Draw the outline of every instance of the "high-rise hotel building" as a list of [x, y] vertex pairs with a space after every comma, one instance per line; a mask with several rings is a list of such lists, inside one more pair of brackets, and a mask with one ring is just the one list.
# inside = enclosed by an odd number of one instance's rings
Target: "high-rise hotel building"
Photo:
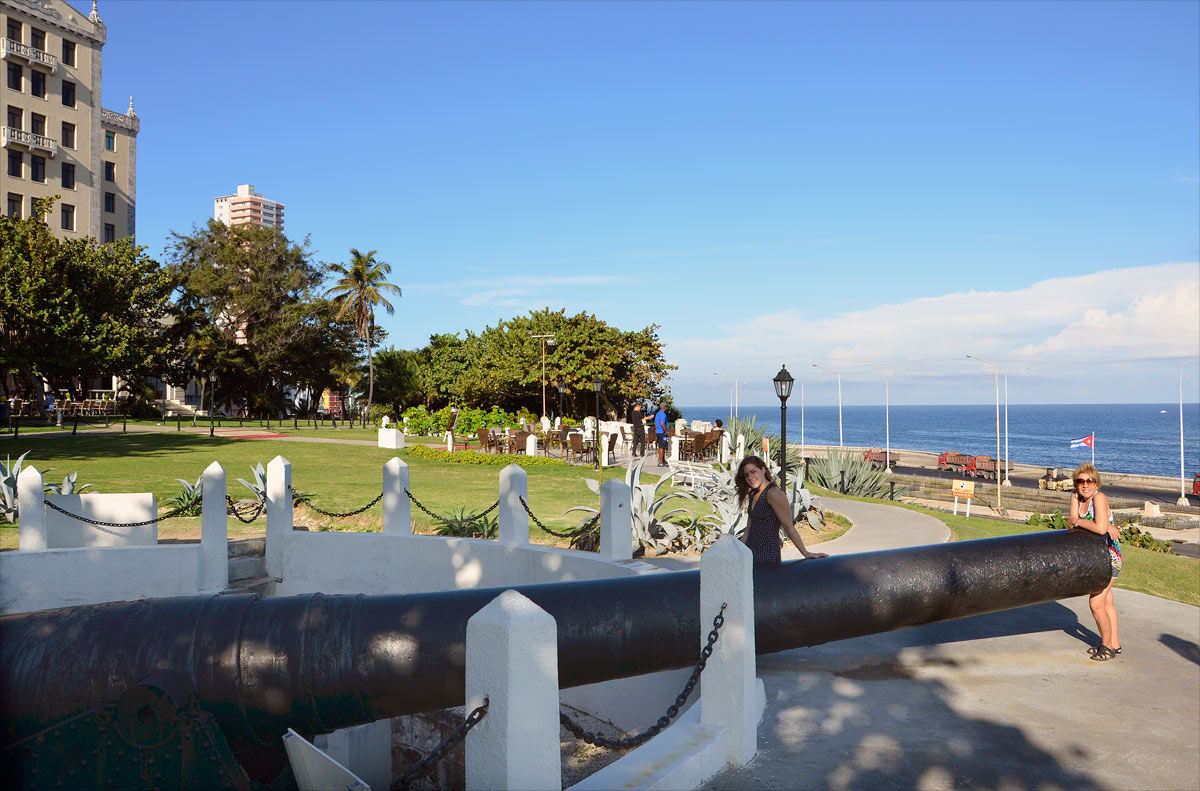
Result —
[[214, 219], [229, 226], [248, 224], [275, 228], [282, 232], [284, 223], [284, 204], [266, 198], [254, 190], [254, 185], [238, 185], [236, 194], [214, 197]]
[[2, 99], [3, 124], [1, 136], [4, 156], [0, 193], [8, 216], [29, 217], [36, 199], [61, 194], [46, 222], [63, 238], [91, 236], [103, 242], [136, 235], [136, 140], [140, 125], [131, 98], [127, 112], [119, 113], [101, 108], [102, 49], [107, 35], [94, 0], [90, 14], [84, 15], [62, 0], [0, 0], [4, 39], [0, 41], [5, 77]]

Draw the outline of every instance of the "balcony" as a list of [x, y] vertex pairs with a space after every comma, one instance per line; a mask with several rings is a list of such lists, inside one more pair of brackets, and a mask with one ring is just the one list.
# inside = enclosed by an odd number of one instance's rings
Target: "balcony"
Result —
[[43, 151], [52, 158], [56, 156], [58, 149], [58, 144], [54, 139], [38, 134], [10, 127], [4, 126], [0, 138], [3, 148], [16, 147], [23, 147], [32, 152]]
[[23, 60], [31, 66], [40, 66], [49, 69], [51, 74], [56, 73], [58, 66], [58, 58], [44, 51], [6, 37], [0, 43], [0, 51], [4, 60], [16, 59]]

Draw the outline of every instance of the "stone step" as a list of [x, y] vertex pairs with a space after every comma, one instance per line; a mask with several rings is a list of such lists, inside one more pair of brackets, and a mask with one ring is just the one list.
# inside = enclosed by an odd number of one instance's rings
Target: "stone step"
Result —
[[247, 580], [265, 576], [265, 558], [261, 556], [251, 555], [229, 559], [229, 581], [231, 585]]
[[228, 542], [228, 558], [233, 558], [251, 555], [256, 555], [261, 556], [265, 555], [265, 538], [253, 538]]
[[230, 586], [222, 592], [222, 595], [230, 595], [237, 594], [254, 593], [265, 596], [271, 595], [275, 584], [281, 580], [267, 576], [262, 576], [254, 578], [240, 581], [235, 583], [231, 581]]

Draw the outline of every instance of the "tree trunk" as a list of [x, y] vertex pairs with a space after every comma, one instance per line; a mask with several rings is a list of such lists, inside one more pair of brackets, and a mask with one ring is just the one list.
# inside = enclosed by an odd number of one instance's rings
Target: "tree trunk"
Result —
[[369, 320], [367, 339], [368, 360], [369, 370], [369, 382], [367, 408], [366, 414], [368, 419], [370, 418], [371, 408], [373, 401], [373, 355], [372, 351], [373, 335], [373, 315]]

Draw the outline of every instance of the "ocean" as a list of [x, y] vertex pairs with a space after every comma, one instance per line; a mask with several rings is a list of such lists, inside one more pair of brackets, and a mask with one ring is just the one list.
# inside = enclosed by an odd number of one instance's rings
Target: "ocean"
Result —
[[[1008, 406], [1008, 454], [1012, 463], [1072, 468], [1092, 458], [1089, 448], [1069, 449], [1070, 441], [1094, 434], [1095, 464], [1102, 471], [1178, 477], [1180, 473], [1180, 437], [1179, 404], [1044, 405], [1012, 404]], [[890, 406], [889, 415], [891, 448], [996, 456], [995, 405], [921, 406]], [[805, 444], [838, 445], [838, 406], [804, 406], [788, 401], [788, 445], [799, 445], [803, 436]], [[885, 406], [843, 406], [844, 445], [885, 447]], [[1185, 477], [1190, 491], [1192, 476], [1200, 471], [1200, 404], [1184, 404]], [[739, 417], [754, 415], [770, 435], [780, 433], [780, 410], [778, 404], [767, 407], [739, 406]], [[687, 420], [728, 420], [731, 409], [726, 405], [679, 407]], [[1004, 408], [1001, 404], [1001, 456], [1004, 452]]]

